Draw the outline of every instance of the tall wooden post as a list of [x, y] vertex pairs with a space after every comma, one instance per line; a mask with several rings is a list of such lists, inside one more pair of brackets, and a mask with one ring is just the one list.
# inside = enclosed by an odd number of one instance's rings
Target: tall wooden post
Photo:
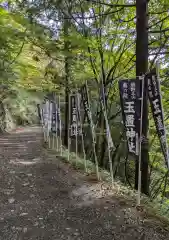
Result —
[[[141, 74], [146, 74], [148, 70], [148, 0], [136, 0], [136, 16], [137, 20], [136, 27], [137, 36], [136, 37], [136, 75], [138, 76]], [[148, 125], [149, 127], [148, 118], [148, 101], [147, 86], [147, 82], [145, 79], [144, 84], [144, 92], [143, 109], [143, 113], [142, 126], [143, 124], [142, 132], [141, 159], [141, 170], [142, 174], [141, 183], [141, 192], [147, 195], [149, 194], [149, 169], [148, 165], [149, 159], [148, 133]], [[136, 160], [136, 169], [135, 184], [135, 188], [138, 189], [138, 163]]]
[[70, 74], [70, 58], [69, 53], [70, 43], [68, 39], [69, 31], [69, 23], [67, 19], [64, 19], [63, 28], [64, 26], [64, 42], [65, 60], [65, 115], [64, 137], [64, 144], [67, 148], [68, 146], [68, 134], [69, 128], [68, 130], [69, 120], [69, 92]]

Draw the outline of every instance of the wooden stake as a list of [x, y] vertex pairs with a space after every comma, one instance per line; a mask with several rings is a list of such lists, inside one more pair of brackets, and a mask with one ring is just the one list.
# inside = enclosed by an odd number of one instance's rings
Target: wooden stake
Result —
[[[108, 155], [109, 161], [110, 171], [112, 186], [113, 189], [114, 180], [113, 167], [111, 155], [111, 149], [115, 146], [112, 144], [110, 144], [110, 136], [111, 138], [110, 134], [109, 123], [108, 124], [107, 112], [105, 100], [105, 94], [102, 95], [103, 99], [103, 103], [101, 100], [102, 109], [104, 116], [104, 118], [106, 122], [106, 134], [108, 146]], [[103, 82], [102, 80], [102, 87], [104, 87]]]
[[140, 123], [140, 136], [139, 136], [137, 141], [138, 143], [138, 160], [139, 164], [138, 175], [138, 193], [137, 204], [140, 205], [141, 191], [141, 173], [142, 175], [141, 168], [141, 157], [142, 159], [141, 153], [142, 137], [142, 126], [143, 110], [143, 106], [144, 90], [144, 84], [145, 76], [142, 77], [138, 80], [142, 80], [142, 86], [141, 101], [141, 112], [140, 116], [141, 114]]
[[48, 134], [49, 144], [49, 148], [51, 148], [51, 111], [52, 113], [51, 108], [51, 103], [49, 100], [49, 113], [48, 118], [49, 116], [48, 123]]
[[[78, 128], [76, 123], [76, 137], [75, 135], [76, 139], [76, 144], [75, 142], [76, 146], [76, 166], [77, 164], [78, 151]], [[77, 114], [76, 113], [76, 115], [77, 115]]]
[[[160, 67], [159, 63], [160, 62], [156, 61], [156, 68], [157, 80], [159, 88], [159, 92], [161, 96], [161, 90], [160, 77], [159, 75]], [[168, 146], [166, 132], [165, 123], [164, 125], [164, 132], [166, 144], [166, 149], [167, 159], [167, 163], [169, 169], [169, 155]], [[164, 112], [162, 102], [162, 95], [160, 98], [162, 114], [163, 120], [164, 118]]]
[[[86, 173], [88, 171], [87, 168], [86, 151], [85, 153], [84, 139], [83, 130], [82, 124], [81, 111], [79, 116], [80, 118], [80, 125], [81, 133], [82, 147], [84, 161], [85, 169]], [[79, 95], [77, 92], [77, 104], [79, 111], [80, 109], [80, 102]]]
[[[55, 135], [56, 145], [56, 151], [58, 151], [58, 132], [57, 131], [58, 127], [58, 123], [57, 119], [58, 121], [57, 116], [57, 112], [58, 110], [56, 106], [56, 121], [55, 125], [56, 131]], [[57, 98], [55, 93], [55, 97], [54, 101], [57, 107]]]
[[60, 153], [62, 157], [62, 127], [61, 114], [61, 107], [60, 100], [60, 96], [59, 94], [58, 103], [58, 108], [60, 113], [59, 126], [59, 132], [60, 142], [59, 140], [60, 146]]
[[[55, 135], [52, 130], [52, 148], [55, 149]], [[53, 119], [53, 107], [52, 109], [52, 117]], [[52, 103], [55, 104], [55, 101]], [[53, 121], [54, 120], [52, 120], [52, 121]]]
[[91, 114], [90, 118], [91, 124], [92, 140], [92, 143], [94, 156], [96, 169], [96, 173], [98, 180], [101, 180], [100, 176], [99, 169], [98, 161], [96, 151], [96, 138], [94, 126], [92, 119], [91, 106], [88, 92], [88, 88], [87, 81], [86, 82], [86, 87], [88, 99], [89, 106], [90, 116]]
[[68, 108], [69, 109], [68, 113], [69, 111], [68, 118], [68, 161], [70, 161], [70, 147], [71, 143], [70, 138], [70, 93], [69, 95]]

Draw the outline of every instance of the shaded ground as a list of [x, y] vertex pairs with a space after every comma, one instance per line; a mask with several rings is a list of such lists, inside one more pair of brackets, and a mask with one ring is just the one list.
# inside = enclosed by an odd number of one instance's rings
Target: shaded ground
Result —
[[0, 138], [0, 234], [0, 239], [5, 240], [29, 240], [33, 239], [58, 240], [97, 240], [101, 239], [110, 240], [116, 239], [125, 240], [144, 240], [149, 239], [158, 240], [169, 239], [169, 233], [154, 219], [149, 219], [135, 209], [130, 202], [123, 201], [114, 196], [107, 196], [110, 191], [101, 189], [101, 185], [94, 183], [90, 183], [83, 174], [74, 170], [69, 165], [61, 163], [52, 153], [46, 153], [42, 146], [42, 137], [39, 128], [31, 128], [9, 134]]

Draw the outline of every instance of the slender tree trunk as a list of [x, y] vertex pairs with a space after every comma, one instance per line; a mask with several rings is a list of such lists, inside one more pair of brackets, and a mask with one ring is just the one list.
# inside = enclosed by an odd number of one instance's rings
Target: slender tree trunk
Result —
[[64, 42], [65, 60], [65, 128], [64, 141], [64, 145], [67, 146], [68, 146], [68, 134], [69, 128], [68, 130], [69, 122], [69, 91], [70, 73], [70, 58], [69, 53], [70, 47], [70, 43], [68, 39], [69, 33], [69, 23], [67, 19], [64, 19], [64, 38], [65, 36]]
[[[140, 74], [144, 74], [147, 73], [148, 69], [148, 0], [136, 0], [136, 11], [137, 21], [136, 28], [137, 32], [136, 47], [136, 75], [139, 76]], [[141, 149], [141, 170], [142, 174], [141, 185], [141, 190], [144, 194], [148, 195], [149, 193], [149, 172], [148, 174], [149, 150], [147, 137], [148, 135], [148, 104], [147, 85], [147, 81], [145, 81], [144, 91], [143, 110], [143, 119], [142, 126], [143, 124], [142, 135], [143, 139]], [[136, 190], [138, 187], [138, 161], [136, 161], [136, 168], [135, 185]]]

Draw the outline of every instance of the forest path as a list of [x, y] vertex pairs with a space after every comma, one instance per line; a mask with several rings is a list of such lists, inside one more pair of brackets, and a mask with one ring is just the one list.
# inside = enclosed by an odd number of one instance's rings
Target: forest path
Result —
[[108, 190], [104, 190], [100, 191], [101, 184], [95, 183], [91, 183], [83, 173], [75, 170], [69, 165], [62, 162], [52, 153], [43, 149], [41, 128], [33, 127], [18, 130], [15, 132], [0, 137], [0, 235], [0, 240], [51, 240], [105, 240], [114, 240], [118, 239], [123, 240], [145, 240], [149, 239], [158, 240], [169, 239], [169, 232], [154, 220], [145, 218], [128, 201], [123, 201], [112, 195], [108, 195]]

